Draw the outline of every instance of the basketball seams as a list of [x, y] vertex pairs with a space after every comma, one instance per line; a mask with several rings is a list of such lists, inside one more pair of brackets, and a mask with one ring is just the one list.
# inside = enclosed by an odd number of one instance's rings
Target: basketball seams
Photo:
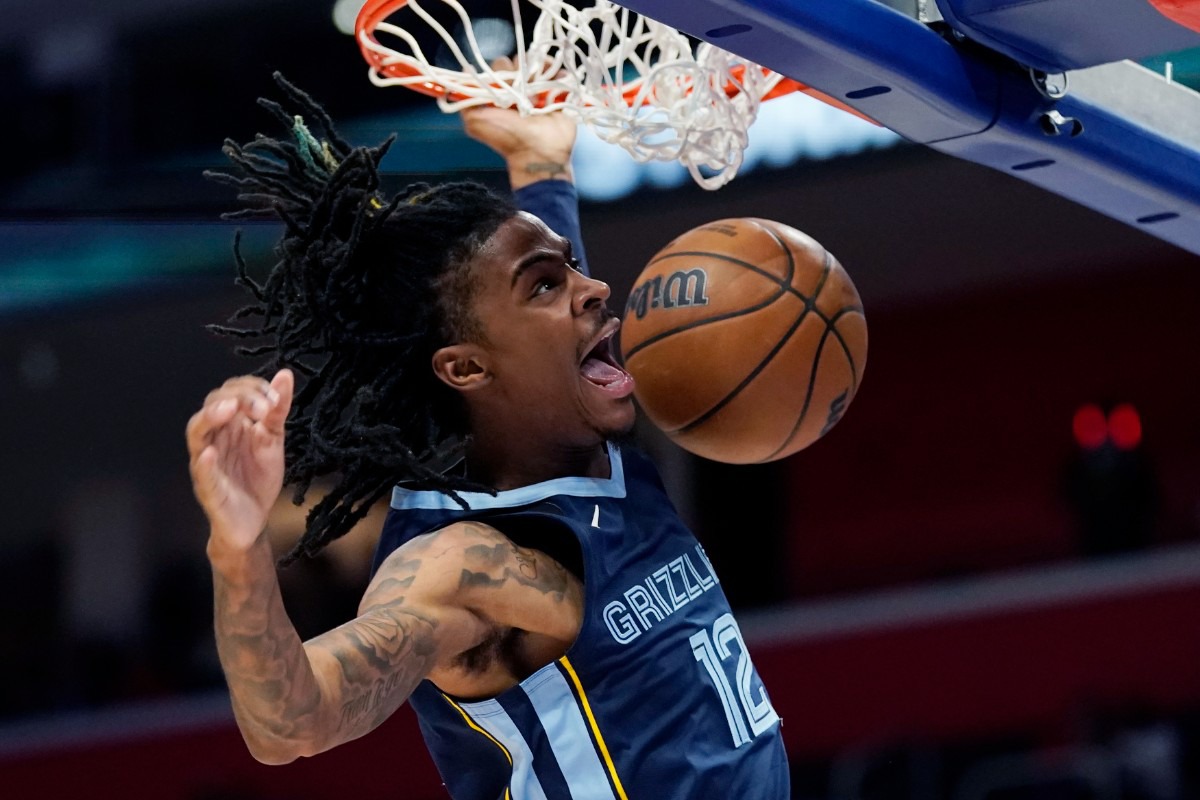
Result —
[[858, 371], [854, 356], [841, 332], [837, 329], [837, 321], [849, 314], [855, 313], [865, 317], [863, 308], [859, 306], [849, 306], [841, 308], [831, 319], [814, 352], [814, 357], [804, 404], [798, 419], [792, 429], [778, 448], [757, 463], [765, 463], [775, 458], [790, 445], [802, 426], [810, 405], [823, 349], [830, 335], [836, 338], [841, 347], [850, 368], [852, 384], [850, 391], [850, 400], [856, 395], [859, 381]]
[[720, 400], [706, 411], [693, 420], [678, 428], [666, 431], [668, 433], [683, 433], [707, 421], [737, 397], [769, 364], [774, 357], [787, 343], [806, 318], [807, 308], [793, 322], [788, 330], [774, 346], [740, 383]]
[[[811, 305], [811, 310], [817, 314], [828, 325], [829, 321], [820, 310], [817, 305], [817, 301], [821, 292], [833, 270], [833, 261], [832, 256], [828, 251], [824, 251], [823, 266], [821, 275], [814, 290], [813, 296], [811, 301], [806, 301], [806, 304]], [[789, 255], [791, 255], [790, 248], [786, 248], [786, 244], [782, 245], [789, 251]], [[797, 296], [801, 296], [797, 291]]]
[[[734, 399], [764, 368], [789, 339], [803, 320], [809, 307], [808, 301], [801, 298], [804, 302], [804, 308], [792, 326], [776, 345], [751, 371], [734, 389], [698, 417], [671, 432], [685, 432], [709, 419]], [[774, 232], [759, 224], [759, 228], [768, 234], [782, 251], [786, 259], [786, 283], [782, 283], [774, 276], [747, 262], [718, 254], [703, 254], [736, 264], [776, 282], [780, 289], [763, 308], [771, 305], [786, 293], [795, 275], [795, 255]], [[671, 256], [667, 255], [650, 263], [655, 263]]]
[[[728, 463], [762, 463], [786, 456], [822, 437], [857, 391], [865, 360], [865, 315], [855, 289], [835, 257], [818, 243], [780, 223], [748, 217], [729, 221], [739, 238], [729, 243], [694, 234], [705, 230], [700, 227], [671, 242], [664, 250], [682, 244], [689, 249], [658, 253], [648, 264], [639, 283], [682, 269], [677, 259], [696, 260], [685, 268], [704, 267], [722, 275], [715, 308], [685, 314], [672, 328], [653, 333], [666, 319], [657, 318], [628, 328], [633, 346], [624, 356], [632, 370], [647, 369], [647, 409], [661, 429], [686, 449]], [[671, 367], [680, 357], [691, 358], [707, 343], [724, 342], [734, 349], [713, 354], [713, 380]], [[828, 403], [830, 418], [818, 434], [816, 427]], [[824, 360], [824, 349], [833, 340], [835, 353]], [[687, 391], [681, 396], [662, 395], [663, 390]], [[765, 285], [748, 279], [751, 274], [768, 281]], [[691, 293], [704, 298], [703, 282], [700, 287]], [[791, 309], [789, 294], [802, 304]], [[743, 308], [728, 309], [740, 297]], [[703, 326], [724, 323], [715, 330]], [[726, 343], [729, 330], [735, 339]], [[776, 261], [781, 251], [785, 262]]]
[[760, 222], [756, 222], [760, 230], [764, 231], [777, 245], [787, 256], [786, 288], [794, 294], [807, 305], [809, 301], [794, 287], [794, 281], [796, 273], [796, 261], [795, 254], [783, 239], [772, 229], [765, 226]]
[[[816, 376], [824, 346], [829, 336], [831, 329], [830, 321], [821, 314], [817, 314], [825, 321], [826, 326], [813, 355], [812, 363], [804, 402], [797, 420], [790, 431], [778, 447], [764, 458], [762, 462], [768, 461], [777, 456], [782, 450], [786, 448], [802, 425], [809, 409], [815, 385]], [[813, 307], [815, 310], [817, 300], [833, 267], [831, 254], [826, 250], [824, 256], [823, 272], [814, 293], [813, 302]], [[802, 312], [801, 319], [806, 315]]]
[[785, 293], [794, 296], [806, 305], [806, 314], [809, 310], [828, 324], [830, 320], [816, 305], [815, 300], [831, 271], [830, 254], [824, 250], [826, 266], [811, 299], [792, 284], [795, 274], [795, 255], [783, 239], [773, 231], [760, 225], [760, 229], [774, 240], [785, 253], [788, 260], [788, 275], [783, 279], [752, 264], [723, 254], [706, 251], [678, 251], [659, 256], [648, 263], [647, 267], [675, 257], [705, 257], [739, 266], [765, 278], [778, 287], [779, 292], [753, 306], [740, 310], [687, 323], [651, 336], [632, 348], [623, 356], [626, 362], [641, 350], [656, 342], [674, 335], [715, 322], [722, 321], [758, 311], [774, 303]]
[[637, 353], [654, 343], [678, 334], [713, 323], [757, 312], [772, 305], [789, 290], [798, 297], [807, 305], [809, 301], [793, 289], [791, 284], [795, 274], [795, 256], [782, 240], [772, 231], [759, 224], [758, 227], [772, 238], [784, 253], [787, 260], [786, 280], [782, 281], [776, 276], [750, 263], [723, 254], [704, 251], [679, 251], [659, 256], [648, 263], [646, 268], [671, 258], [680, 257], [703, 257], [725, 262], [739, 266], [763, 277], [776, 286], [778, 291], [759, 303], [741, 310], [733, 311], [684, 324], [649, 337], [622, 355], [626, 363]]
[[789, 445], [803, 424], [805, 418], [810, 407], [818, 370], [823, 349], [831, 331], [827, 326], [815, 349], [803, 406], [797, 421], [778, 447], [757, 463], [764, 463], [773, 459]]
[[781, 289], [781, 293], [774, 296], [767, 303], [775, 302], [782, 293], [790, 294], [798, 299], [814, 313], [829, 325], [831, 320], [816, 306], [816, 299], [832, 271], [832, 255], [827, 251], [823, 251], [824, 268], [811, 298], [795, 287], [792, 282], [795, 276], [795, 255], [786, 242], [774, 232], [764, 229], [765, 233], [772, 237], [788, 257], [788, 274], [786, 279], [782, 279], [751, 264], [721, 254], [702, 251], [682, 251], [663, 256], [650, 263], [652, 264], [678, 255], [703, 256], [731, 263], [745, 268], [773, 282]]
[[848, 306], [841, 309], [831, 318], [829, 330], [838, 341], [845, 355], [851, 370], [852, 383], [851, 392], [852, 396], [857, 391], [859, 381], [857, 366], [852, 353], [844, 337], [837, 327], [837, 322], [848, 314], [855, 313], [865, 318], [865, 312], [861, 306]]
[[[810, 311], [816, 311], [816, 299], [832, 269], [832, 258], [826, 250], [821, 277], [818, 281], [812, 301], [807, 301], [798, 291], [793, 293], [804, 300], [803, 308], [785, 334], [740, 383], [715, 404], [699, 416], [686, 424], [668, 433], [682, 433], [694, 428], [711, 418], [736, 398], [770, 363], [778, 352], [783, 349], [806, 319]], [[760, 226], [777, 244], [785, 255], [787, 260], [787, 285], [790, 287], [795, 275], [795, 254], [782, 238], [773, 231]], [[756, 271], [761, 271], [756, 268], [750, 267]]]

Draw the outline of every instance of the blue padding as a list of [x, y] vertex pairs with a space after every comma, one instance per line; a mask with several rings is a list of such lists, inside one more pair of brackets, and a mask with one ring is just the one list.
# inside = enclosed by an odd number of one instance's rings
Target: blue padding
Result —
[[[968, 160], [996, 168], [1200, 254], [1200, 153], [1071, 97], [1055, 102], [1040, 96], [1021, 67], [978, 47], [952, 44], [925, 26], [873, 0], [624, 0], [624, 5], [824, 91], [911, 140]], [[1038, 125], [1042, 115], [1051, 110], [1079, 119], [1086, 128], [1081, 136], [1047, 136]], [[746, 25], [744, 32], [715, 38], [705, 34], [715, 30], [736, 30]]]
[[1125, 59], [1138, 60], [1164, 53], [1200, 46], [1200, 34], [1176, 23], [1161, 14], [1146, 0], [936, 0], [939, 9], [949, 24], [971, 38], [1026, 65], [1048, 72], [1058, 72], [1109, 63]]
[[[838, 98], [851, 98], [846, 102], [914, 142], [925, 143], [977, 133], [992, 125], [997, 112], [999, 85], [992, 67], [961, 58], [955, 48], [922, 24], [873, 0], [759, 0], [755, 4], [730, 0], [628, 0], [621, 4], [815, 87]], [[743, 25], [736, 34], [713, 39], [705, 34], [728, 29]]]

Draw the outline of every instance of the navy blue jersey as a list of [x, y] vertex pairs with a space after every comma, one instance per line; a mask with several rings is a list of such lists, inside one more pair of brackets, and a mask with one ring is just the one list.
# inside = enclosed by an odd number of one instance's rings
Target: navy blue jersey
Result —
[[539, 180], [516, 191], [512, 194], [518, 207], [538, 217], [553, 231], [572, 242], [572, 256], [578, 260], [580, 270], [586, 275], [590, 274], [583, 242], [578, 212], [578, 201], [577, 190], [572, 182], [560, 179]]
[[415, 536], [467, 519], [491, 524], [522, 545], [539, 536], [578, 541], [585, 600], [581, 633], [565, 655], [493, 699], [469, 702], [445, 694], [425, 680], [411, 697], [425, 740], [454, 800], [683, 800], [687, 798], [736, 798], [740, 800], [783, 800], [789, 796], [789, 779], [778, 717], [753, 666], [718, 579], [701, 546], [678, 517], [651, 463], [638, 453], [610, 446], [611, 477], [605, 480], [570, 476], [492, 495], [461, 493], [471, 510], [464, 510], [445, 494], [396, 489], [375, 562], [376, 569], [393, 550]]

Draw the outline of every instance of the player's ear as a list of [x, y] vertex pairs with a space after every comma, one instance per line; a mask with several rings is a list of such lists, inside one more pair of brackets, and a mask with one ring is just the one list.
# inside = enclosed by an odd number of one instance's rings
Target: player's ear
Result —
[[434, 353], [432, 359], [432, 366], [437, 377], [452, 388], [461, 391], [472, 391], [488, 384], [492, 378], [485, 353], [477, 346], [467, 343], [460, 343], [441, 348]]

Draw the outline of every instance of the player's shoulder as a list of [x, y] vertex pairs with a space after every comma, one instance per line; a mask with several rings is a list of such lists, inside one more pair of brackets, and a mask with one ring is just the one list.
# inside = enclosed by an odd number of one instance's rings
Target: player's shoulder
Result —
[[547, 633], [557, 631], [552, 620], [536, 618], [549, 611], [535, 601], [549, 597], [559, 602], [582, 606], [582, 581], [558, 560], [539, 549], [519, 545], [496, 527], [473, 520], [456, 522], [414, 538], [389, 555], [378, 570], [361, 608], [387, 604], [403, 596], [435, 607], [465, 609], [525, 630]]
[[492, 525], [474, 521], [461, 521], [415, 536], [393, 551], [380, 563], [359, 605], [360, 612], [399, 601], [430, 603], [438, 607], [462, 607], [481, 585], [489, 585], [512, 572], [521, 572], [522, 566], [545, 556], [519, 547]]
[[465, 520], [452, 522], [436, 529], [412, 537], [389, 554], [380, 567], [380, 571], [392, 569], [401, 564], [434, 564], [440, 561], [460, 561], [464, 558], [500, 548], [510, 548], [514, 545], [507, 536], [494, 526], [475, 520]]
[[369, 596], [375, 588], [395, 585], [408, 589], [421, 589], [423, 594], [445, 595], [454, 591], [464, 568], [469, 564], [478, 563], [481, 554], [501, 554], [512, 549], [512, 542], [497, 529], [480, 522], [462, 520], [414, 537], [392, 551], [382, 562], [371, 580], [372, 586], [368, 591]]

